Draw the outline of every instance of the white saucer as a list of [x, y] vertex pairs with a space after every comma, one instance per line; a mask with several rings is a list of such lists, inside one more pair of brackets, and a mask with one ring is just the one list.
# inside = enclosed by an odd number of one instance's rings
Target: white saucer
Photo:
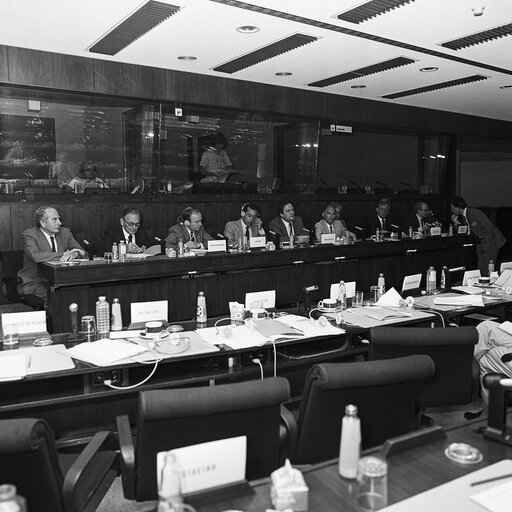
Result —
[[325, 308], [317, 306], [317, 310], [323, 313], [337, 313], [342, 311], [344, 310], [340, 307], [332, 308]]
[[[155, 332], [154, 334], [148, 335], [142, 331], [139, 335], [140, 338], [144, 340], [154, 341], [157, 337]], [[160, 334], [160, 339], [163, 339], [170, 335], [169, 331], [163, 330]]]

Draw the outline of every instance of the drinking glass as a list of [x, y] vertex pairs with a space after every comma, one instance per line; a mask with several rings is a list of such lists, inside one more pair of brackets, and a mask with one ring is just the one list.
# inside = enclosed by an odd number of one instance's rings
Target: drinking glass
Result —
[[19, 340], [18, 329], [16, 325], [7, 325], [3, 327], [3, 342], [4, 348], [11, 348], [15, 347], [19, 344]]
[[382, 294], [382, 290], [380, 286], [371, 286], [370, 291], [370, 300], [372, 303], [376, 303]]
[[89, 342], [95, 336], [96, 332], [96, 318], [92, 315], [86, 315], [81, 318], [81, 333], [85, 335]]
[[363, 291], [355, 291], [355, 293], [352, 302], [352, 306], [355, 307], [359, 307], [363, 306], [363, 303], [364, 295]]
[[362, 511], [374, 511], [386, 507], [388, 499], [387, 494], [387, 463], [383, 459], [373, 456], [368, 456], [360, 459], [358, 466], [358, 471], [356, 497], [357, 504]]

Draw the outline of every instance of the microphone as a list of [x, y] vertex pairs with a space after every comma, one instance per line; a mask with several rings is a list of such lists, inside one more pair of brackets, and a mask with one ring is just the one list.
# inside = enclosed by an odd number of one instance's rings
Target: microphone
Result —
[[391, 228], [392, 227], [396, 229], [401, 229], [400, 226], [393, 224], [391, 224]]
[[356, 230], [360, 230], [359, 231], [363, 232], [364, 230], [362, 227], [358, 226], [354, 226], [355, 231]]
[[162, 239], [156, 236], [154, 238], [157, 242], [161, 243], [162, 241]]
[[448, 269], [449, 272], [466, 271], [466, 267], [464, 266], [459, 266], [461, 267], [456, 267]]
[[273, 231], [269, 230], [270, 231], [268, 232], [274, 236], [277, 234]]
[[83, 241], [85, 245], [90, 246], [90, 244], [85, 238]]
[[309, 234], [310, 230], [304, 227], [303, 226], [303, 230], [308, 232]]

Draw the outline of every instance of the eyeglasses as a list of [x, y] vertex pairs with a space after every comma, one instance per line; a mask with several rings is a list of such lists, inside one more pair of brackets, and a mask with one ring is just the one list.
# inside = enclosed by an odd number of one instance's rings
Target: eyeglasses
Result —
[[123, 218], [123, 222], [129, 226], [132, 227], [138, 227], [140, 226], [140, 222], [136, 223], [127, 221], [124, 219]]

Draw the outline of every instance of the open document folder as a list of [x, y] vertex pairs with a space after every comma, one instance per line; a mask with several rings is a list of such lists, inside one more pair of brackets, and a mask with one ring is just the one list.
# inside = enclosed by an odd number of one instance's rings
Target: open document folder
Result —
[[262, 345], [271, 341], [279, 342], [290, 339], [302, 339], [310, 337], [329, 336], [338, 335], [346, 332], [329, 324], [321, 327], [318, 322], [307, 318], [295, 315], [286, 315], [276, 320], [268, 319], [254, 320], [254, 328], [250, 328], [245, 325], [237, 325], [198, 329], [196, 333], [205, 341], [215, 345], [222, 344], [234, 349], [249, 348]]

